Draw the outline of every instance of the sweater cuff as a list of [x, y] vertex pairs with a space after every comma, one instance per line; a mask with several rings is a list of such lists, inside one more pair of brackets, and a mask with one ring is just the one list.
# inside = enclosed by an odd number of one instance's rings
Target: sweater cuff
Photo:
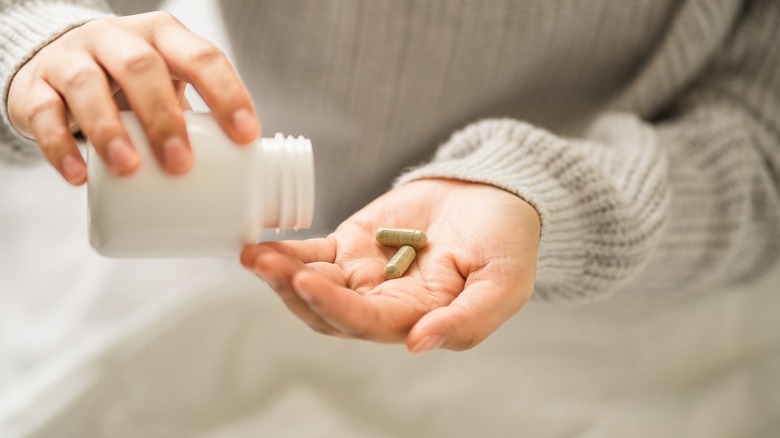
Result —
[[547, 146], [553, 143], [562, 141], [542, 130], [525, 123], [508, 119], [487, 120], [473, 124], [456, 133], [439, 149], [431, 162], [408, 170], [395, 181], [395, 186], [415, 180], [429, 178], [446, 178], [492, 185], [515, 194], [533, 206], [540, 216], [543, 236], [549, 224], [549, 210], [544, 199], [555, 198], [561, 195], [559, 186], [551, 183], [551, 169], [545, 165], [556, 159], [553, 148]]
[[11, 126], [7, 111], [8, 94], [11, 81], [18, 70], [43, 47], [67, 31], [93, 19], [110, 15], [108, 7], [101, 2], [88, 2], [91, 7], [76, 5], [62, 1], [36, 0], [15, 3], [0, 9], [0, 89], [3, 99], [0, 108], [0, 159], [8, 161], [29, 161], [41, 156], [34, 142], [23, 136]]
[[[457, 133], [440, 148], [431, 162], [410, 170], [396, 180], [396, 185], [423, 178], [449, 178], [492, 185], [515, 194], [533, 206], [540, 215], [542, 227], [534, 298], [549, 301], [584, 302], [606, 295], [628, 279], [646, 258], [649, 242], [665, 219], [659, 214], [637, 215], [620, 201], [627, 196], [633, 198], [633, 190], [620, 194], [620, 187], [633, 188], [634, 182], [616, 184], [610, 176], [615, 163], [611, 163], [609, 148], [596, 142], [582, 139], [563, 139], [544, 130], [516, 120], [501, 119], [478, 122]], [[641, 134], [632, 139], [637, 145], [637, 155], [623, 157], [636, 161], [640, 169], [648, 169], [653, 174], [663, 174], [664, 168], [657, 168], [663, 161], [650, 156], [642, 143], [654, 140], [639, 123], [628, 117], [618, 117], [622, 130]], [[640, 201], [655, 205], [665, 203], [665, 192], [659, 184], [651, 190], [643, 190]]]

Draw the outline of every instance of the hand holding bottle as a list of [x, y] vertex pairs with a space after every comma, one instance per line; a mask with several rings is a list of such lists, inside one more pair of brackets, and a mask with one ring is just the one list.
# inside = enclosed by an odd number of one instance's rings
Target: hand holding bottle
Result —
[[259, 137], [260, 128], [250, 96], [231, 64], [221, 50], [194, 34], [167, 12], [155, 12], [131, 16], [96, 19], [65, 33], [42, 49], [17, 72], [10, 86], [8, 102], [8, 114], [13, 125], [21, 132], [35, 139], [48, 160], [69, 183], [79, 185], [86, 181], [86, 168], [72, 135], [74, 125], [87, 136], [112, 173], [122, 176], [132, 174], [140, 165], [137, 153], [118, 115], [123, 100], [137, 114], [158, 162], [169, 174], [181, 174], [188, 171], [192, 163], [192, 154], [182, 112], [184, 86], [190, 82], [203, 98], [223, 131], [236, 143], [247, 144]]

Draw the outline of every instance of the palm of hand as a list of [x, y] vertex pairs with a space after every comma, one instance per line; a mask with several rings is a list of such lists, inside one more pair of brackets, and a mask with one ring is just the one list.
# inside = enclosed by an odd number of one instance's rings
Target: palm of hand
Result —
[[[539, 233], [539, 219], [535, 210], [515, 195], [491, 186], [446, 180], [422, 180], [398, 187], [379, 198], [345, 221], [327, 238], [302, 241], [274, 242], [247, 247], [242, 255], [242, 263], [268, 282], [279, 294], [291, 311], [317, 331], [338, 336], [363, 338], [381, 342], [406, 342], [412, 351], [423, 351], [440, 346], [455, 349], [469, 348], [482, 340], [521, 308], [532, 293]], [[375, 230], [386, 226], [421, 229], [429, 235], [429, 245], [418, 252], [416, 260], [402, 278], [383, 280], [384, 265], [397, 249], [380, 246], [374, 239]]]

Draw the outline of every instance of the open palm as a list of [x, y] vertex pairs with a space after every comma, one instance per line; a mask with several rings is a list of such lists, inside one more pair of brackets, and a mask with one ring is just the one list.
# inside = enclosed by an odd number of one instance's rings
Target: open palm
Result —
[[[366, 339], [381, 342], [406, 342], [412, 352], [421, 352], [440, 347], [460, 350], [475, 346], [521, 308], [529, 298], [533, 289], [539, 233], [539, 219], [535, 210], [517, 196], [492, 186], [452, 180], [432, 179], [412, 182], [395, 188], [371, 203], [349, 218], [327, 237], [300, 241], [270, 242], [246, 247], [242, 254], [242, 264], [266, 281], [281, 297], [290, 310], [314, 329], [325, 334]], [[402, 278], [384, 281], [383, 268], [397, 248], [383, 247], [375, 241], [374, 232], [381, 227], [415, 228], [426, 231], [429, 238], [429, 245], [418, 252], [416, 260]]]

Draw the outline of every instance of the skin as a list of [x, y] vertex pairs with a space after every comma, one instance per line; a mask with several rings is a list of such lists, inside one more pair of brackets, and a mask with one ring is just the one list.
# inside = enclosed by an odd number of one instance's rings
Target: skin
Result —
[[[317, 332], [340, 337], [365, 339], [385, 343], [406, 343], [410, 351], [419, 353], [441, 347], [460, 351], [477, 345], [522, 308], [532, 295], [540, 230], [539, 216], [533, 207], [511, 193], [489, 185], [442, 179], [427, 179], [404, 184], [383, 195], [346, 220], [329, 237], [302, 241], [273, 242], [245, 247], [240, 262], [269, 284], [293, 313]], [[131, 109], [138, 116], [160, 165], [173, 176], [188, 172], [193, 160], [182, 113], [184, 84], [192, 84], [210, 108], [225, 133], [238, 144], [250, 144], [261, 134], [251, 97], [222, 51], [192, 33], [167, 12], [154, 13], [94, 20], [69, 31], [43, 48], [16, 73], [9, 90], [8, 113], [13, 126], [34, 138], [53, 167], [70, 183], [78, 186], [87, 180], [86, 167], [72, 134], [77, 129], [86, 134], [112, 173], [122, 177], [134, 173], [141, 164], [118, 115], [118, 109]], [[383, 268], [396, 249], [377, 244], [375, 230], [385, 226], [425, 230], [430, 240], [403, 277], [384, 281]]]
[[43, 48], [16, 73], [9, 90], [8, 113], [14, 128], [34, 138], [53, 167], [71, 184], [80, 185], [86, 181], [86, 167], [71, 133], [76, 125], [90, 140], [113, 174], [124, 176], [134, 173], [141, 164], [117, 113], [119, 109], [131, 108], [139, 118], [160, 165], [169, 173], [175, 175], [186, 173], [191, 167], [193, 159], [182, 112], [184, 85], [191, 83], [207, 104], [224, 132], [236, 143], [249, 144], [260, 136], [260, 128], [250, 96], [234, 69], [222, 51], [190, 31], [169, 13], [155, 12], [131, 16], [96, 19], [67, 32]]
[[[364, 339], [384, 343], [405, 343], [410, 351], [420, 353], [441, 347], [454, 350], [465, 350], [477, 345], [523, 307], [533, 292], [540, 227], [539, 217], [534, 208], [513, 194], [492, 186], [459, 181], [430, 179], [416, 181], [397, 187], [369, 204], [340, 225], [335, 232], [326, 237], [301, 241], [268, 242], [246, 247], [241, 256], [242, 265], [254, 272], [276, 291], [290, 311], [317, 332], [339, 337]], [[416, 260], [403, 277], [384, 281], [383, 267], [396, 250], [377, 244], [374, 235], [376, 229], [388, 226], [426, 230], [430, 244], [418, 253]]]

